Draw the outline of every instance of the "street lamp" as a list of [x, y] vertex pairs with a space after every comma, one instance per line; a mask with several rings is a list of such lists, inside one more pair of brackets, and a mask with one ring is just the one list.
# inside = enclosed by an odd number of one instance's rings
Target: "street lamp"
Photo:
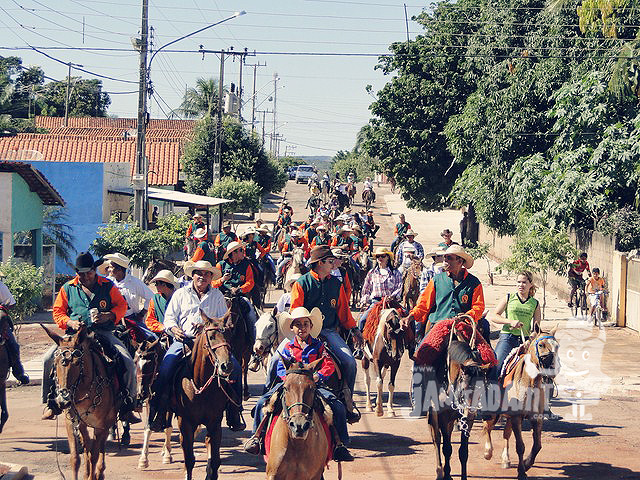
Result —
[[146, 230], [148, 220], [147, 216], [148, 184], [147, 176], [148, 166], [145, 155], [146, 141], [146, 125], [148, 120], [147, 103], [147, 94], [150, 90], [150, 74], [152, 61], [161, 50], [182, 40], [225, 22], [246, 14], [244, 10], [235, 13], [228, 17], [176, 39], [155, 50], [147, 65], [148, 37], [148, 0], [143, 0], [141, 39], [133, 38], [132, 42], [134, 49], [140, 52], [140, 69], [137, 130], [136, 149], [136, 168], [133, 176], [134, 196], [134, 215], [140, 227]]

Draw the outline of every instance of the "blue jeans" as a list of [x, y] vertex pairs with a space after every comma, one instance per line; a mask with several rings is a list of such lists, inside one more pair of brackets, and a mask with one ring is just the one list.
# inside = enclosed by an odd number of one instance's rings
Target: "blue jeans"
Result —
[[359, 328], [361, 332], [364, 331], [366, 321], [369, 315], [371, 310], [373, 307], [377, 302], [378, 301], [372, 301], [366, 309], [361, 315], [359, 321]]
[[[318, 393], [330, 406], [332, 410], [334, 419], [333, 422], [340, 439], [345, 445], [349, 443], [349, 437], [346, 418], [346, 410], [344, 406], [334, 394], [328, 389], [318, 386]], [[271, 396], [275, 394], [283, 387], [284, 383], [280, 382], [275, 385], [267, 392], [260, 397], [256, 403], [254, 415], [254, 419], [252, 433], [255, 434], [263, 418], [262, 410], [265, 404]]]
[[17, 377], [24, 374], [24, 369], [22, 364], [20, 360], [20, 348], [18, 343], [12, 331], [8, 329], [7, 331], [6, 340], [7, 340], [6, 345], [9, 355], [10, 364], [12, 368], [13, 375]]
[[353, 393], [355, 384], [356, 374], [356, 362], [350, 349], [336, 330], [332, 329], [322, 329], [321, 334], [327, 341], [331, 350], [338, 360], [345, 380], [351, 392]]
[[500, 334], [498, 343], [495, 348], [495, 352], [498, 363], [493, 373], [493, 377], [496, 381], [503, 367], [503, 365], [508, 355], [512, 349], [519, 346], [522, 342], [520, 336], [510, 334], [501, 332]]
[[[154, 390], [159, 394], [168, 393], [167, 388], [173, 379], [180, 362], [183, 359], [184, 343], [174, 340], [167, 351], [159, 367], [158, 374], [154, 384]], [[242, 399], [241, 367], [237, 360], [232, 355], [233, 370], [230, 376], [231, 383], [230, 383], [238, 398]]]

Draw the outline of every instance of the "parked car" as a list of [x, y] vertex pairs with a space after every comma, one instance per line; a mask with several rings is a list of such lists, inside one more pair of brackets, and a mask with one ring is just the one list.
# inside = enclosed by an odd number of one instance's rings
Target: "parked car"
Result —
[[292, 167], [288, 167], [288, 176], [289, 180], [294, 180], [296, 177], [297, 170], [297, 166], [290, 166]]
[[311, 165], [301, 165], [297, 167], [295, 179], [297, 183], [307, 183], [312, 176], [314, 172], [314, 167]]

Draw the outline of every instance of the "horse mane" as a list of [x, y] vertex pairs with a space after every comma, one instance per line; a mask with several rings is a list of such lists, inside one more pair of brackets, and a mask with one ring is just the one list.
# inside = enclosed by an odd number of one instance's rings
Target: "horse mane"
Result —
[[448, 355], [451, 360], [459, 364], [464, 364], [467, 362], [471, 361], [475, 363], [480, 363], [478, 360], [479, 355], [477, 351], [471, 349], [470, 345], [465, 342], [457, 340], [452, 340], [449, 345], [448, 350]]

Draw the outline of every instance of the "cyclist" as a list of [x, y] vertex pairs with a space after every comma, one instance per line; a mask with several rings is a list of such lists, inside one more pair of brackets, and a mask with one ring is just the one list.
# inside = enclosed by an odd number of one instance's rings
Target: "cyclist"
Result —
[[606, 298], [604, 293], [597, 293], [600, 292], [604, 292], [605, 288], [605, 282], [604, 278], [600, 276], [600, 272], [599, 268], [594, 268], [592, 271], [592, 276], [586, 283], [586, 292], [589, 297], [589, 302], [591, 306], [589, 316], [593, 317], [595, 309], [598, 304], [602, 307], [603, 312], [607, 312], [606, 305]]
[[573, 298], [578, 288], [584, 288], [585, 284], [583, 276], [583, 273], [586, 269], [590, 278], [591, 276], [591, 270], [587, 258], [587, 253], [582, 252], [577, 260], [570, 265], [568, 273], [570, 288], [569, 302], [568, 304], [569, 308], [573, 307]]

